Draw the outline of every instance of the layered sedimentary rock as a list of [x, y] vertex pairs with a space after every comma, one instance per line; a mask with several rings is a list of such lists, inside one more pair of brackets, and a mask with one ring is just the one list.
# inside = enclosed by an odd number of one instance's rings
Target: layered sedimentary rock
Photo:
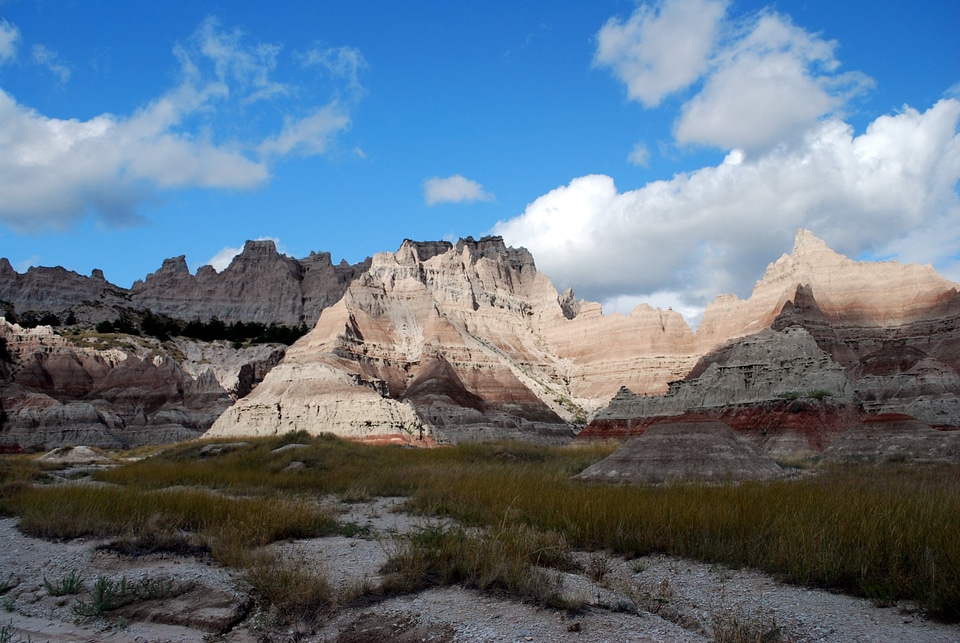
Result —
[[339, 300], [349, 283], [369, 267], [369, 260], [352, 265], [342, 261], [334, 266], [329, 253], [313, 253], [299, 260], [278, 253], [273, 241], [249, 241], [227, 268], [219, 273], [210, 266], [202, 266], [195, 275], [191, 274], [183, 255], [165, 260], [159, 270], [138, 281], [128, 290], [107, 282], [101, 270], [94, 270], [89, 278], [61, 268], [33, 267], [23, 274], [17, 273], [6, 259], [0, 259], [0, 305], [19, 314], [72, 313], [79, 322], [90, 324], [115, 319], [127, 311], [147, 311], [185, 321], [219, 319], [227, 323], [242, 322], [274, 323], [288, 326], [313, 325], [323, 309]]
[[[256, 384], [255, 376], [280, 360], [283, 348], [260, 346], [238, 350], [223, 344], [214, 349], [212, 344], [196, 349], [189, 340], [179, 340], [165, 352], [157, 342], [130, 337], [109, 348], [100, 343], [84, 345], [79, 337], [75, 340], [57, 335], [47, 326], [27, 330], [0, 320], [0, 342], [3, 346], [0, 386], [0, 441], [25, 448], [76, 445], [123, 447], [183, 440], [201, 435], [236, 397]], [[194, 352], [194, 361], [183, 355]]]
[[125, 290], [107, 282], [101, 270], [95, 270], [87, 277], [60, 267], [30, 267], [25, 274], [17, 273], [6, 258], [0, 258], [0, 305], [21, 312], [47, 312], [58, 314], [78, 306], [118, 309], [130, 305], [129, 293]]
[[290, 349], [282, 365], [272, 371], [254, 393], [224, 414], [209, 433], [215, 436], [301, 429], [374, 439], [393, 436], [399, 440], [464, 440], [508, 436], [551, 441], [570, 439], [572, 431], [560, 413], [564, 411], [561, 392], [548, 401], [552, 387], [565, 390], [556, 358], [545, 348], [537, 323], [547, 307], [561, 315], [556, 292], [547, 279], [536, 271], [529, 252], [505, 247], [500, 238], [467, 239], [456, 244], [404, 242], [398, 252], [375, 254], [369, 271], [353, 282], [340, 302], [324, 311], [314, 330]]
[[775, 478], [784, 475], [784, 471], [771, 459], [721, 421], [683, 417], [658, 421], [642, 434], [627, 441], [611, 455], [578, 474], [577, 479], [595, 482], [657, 484], [691, 481], [708, 482]]
[[937, 430], [911, 416], [899, 414], [882, 414], [870, 417], [851, 427], [824, 450], [822, 456], [826, 461], [853, 462], [960, 462], [960, 431], [947, 431]]
[[659, 418], [689, 412], [723, 420], [738, 430], [751, 431], [754, 439], [769, 451], [784, 455], [821, 451], [847, 429], [875, 413], [905, 412], [939, 428], [960, 427], [960, 303], [955, 284], [937, 275], [930, 267], [884, 263], [854, 262], [836, 253], [806, 231], [798, 231], [793, 253], [771, 264], [747, 301], [722, 295], [707, 310], [694, 342], [702, 356], [684, 378], [671, 383], [665, 395], [636, 395], [648, 391], [623, 389], [581, 434], [581, 438], [606, 438], [639, 435]]
[[299, 260], [279, 254], [273, 240], [247, 241], [244, 248], [220, 274], [209, 266], [201, 267], [194, 276], [190, 273], [183, 256], [165, 260], [160, 270], [133, 284], [130, 292], [132, 301], [139, 307], [174, 318], [188, 320], [218, 318], [227, 323], [239, 321], [245, 322], [276, 323], [292, 326], [315, 323], [321, 310], [339, 300], [349, 283], [369, 266], [366, 261], [352, 266], [344, 262], [333, 266], [330, 253], [312, 253], [309, 257]]

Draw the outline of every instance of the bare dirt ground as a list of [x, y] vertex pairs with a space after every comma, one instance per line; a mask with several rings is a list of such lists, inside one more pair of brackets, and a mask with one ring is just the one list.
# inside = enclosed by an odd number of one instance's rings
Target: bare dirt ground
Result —
[[[718, 628], [737, 623], [777, 630], [784, 641], [960, 641], [960, 626], [930, 622], [906, 605], [879, 607], [867, 600], [786, 585], [758, 572], [731, 569], [663, 556], [650, 556], [629, 561], [596, 553], [578, 553], [587, 573], [561, 575], [564, 594], [585, 604], [577, 613], [546, 609], [457, 587], [441, 588], [341, 609], [312, 629], [273, 626], [256, 610], [240, 575], [201, 557], [167, 555], [129, 558], [97, 550], [99, 542], [79, 540], [56, 543], [25, 537], [16, 529], [16, 518], [0, 520], [0, 587], [8, 587], [0, 596], [0, 641], [115, 641], [119, 642], [220, 641], [240, 643], [266, 641], [356, 642], [368, 641], [505, 642], [712, 641]], [[338, 505], [342, 521], [364, 527], [359, 537], [331, 537], [278, 543], [270, 547], [283, 555], [324, 570], [335, 587], [375, 586], [397, 536], [429, 523], [402, 512], [403, 499], [380, 498], [370, 502]], [[97, 617], [79, 618], [74, 609], [78, 601], [87, 601], [95, 578], [102, 576], [115, 580], [166, 579], [185, 592], [172, 598], [142, 600]], [[43, 580], [55, 584], [72, 573], [85, 579], [85, 591], [78, 595], [50, 597]]]

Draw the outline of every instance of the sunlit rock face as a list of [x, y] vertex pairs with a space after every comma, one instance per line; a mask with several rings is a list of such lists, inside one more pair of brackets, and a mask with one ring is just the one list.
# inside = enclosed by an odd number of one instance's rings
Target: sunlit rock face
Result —
[[657, 418], [691, 412], [722, 419], [735, 429], [754, 432], [756, 441], [787, 455], [822, 451], [832, 440], [874, 413], [906, 413], [936, 428], [960, 427], [960, 301], [956, 285], [924, 266], [852, 261], [834, 252], [807, 231], [799, 231], [793, 252], [771, 264], [747, 301], [722, 295], [708, 308], [695, 339], [699, 361], [660, 396], [642, 388], [622, 390], [579, 437], [596, 439], [639, 435]]
[[[513, 438], [549, 442], [570, 440], [576, 425], [607, 400], [625, 381], [660, 388], [690, 367], [693, 335], [679, 314], [640, 307], [629, 316], [603, 316], [596, 304], [577, 302], [570, 292], [560, 297], [548, 278], [537, 271], [529, 251], [506, 247], [499, 237], [419, 244], [406, 240], [397, 252], [375, 254], [369, 271], [352, 282], [341, 301], [324, 311], [314, 330], [289, 350], [284, 363], [270, 375], [256, 393], [223, 415], [212, 430], [214, 435], [283, 431], [298, 428], [361, 437], [392, 433], [399, 439], [418, 441], [422, 435], [439, 442], [499, 438]], [[387, 414], [356, 418], [344, 409], [356, 398], [365, 414], [378, 395]], [[341, 408], [333, 425], [325, 410], [304, 414], [303, 407]], [[397, 416], [402, 407], [414, 411], [418, 423]], [[299, 382], [291, 375], [295, 369], [304, 374]], [[349, 375], [346, 380], [335, 379], [336, 373]]]
[[[312, 333], [297, 343], [257, 391], [224, 414], [213, 428], [213, 435], [273, 433], [291, 430], [330, 431], [363, 439], [440, 442], [509, 437], [550, 442], [566, 440], [614, 396], [614, 403], [594, 420], [582, 437], [622, 436], [625, 423], [643, 427], [644, 419], [694, 412], [726, 413], [733, 427], [753, 426], [771, 449], [787, 449], [791, 443], [816, 452], [864, 412], [910, 409], [940, 419], [936, 426], [957, 425], [957, 296], [955, 285], [926, 267], [854, 262], [833, 252], [807, 231], [799, 231], [793, 252], [772, 264], [747, 301], [724, 295], [709, 307], [696, 334], [678, 313], [639, 306], [629, 315], [603, 315], [600, 306], [557, 291], [524, 249], [508, 248], [496, 237], [450, 243], [405, 241], [397, 252], [375, 254], [368, 271], [354, 280], [336, 305], [326, 308]], [[782, 417], [786, 401], [807, 398], [817, 413], [794, 411], [795, 421], [780, 418], [777, 436], [764, 432], [763, 407]], [[730, 408], [741, 408], [742, 421], [731, 415]]]

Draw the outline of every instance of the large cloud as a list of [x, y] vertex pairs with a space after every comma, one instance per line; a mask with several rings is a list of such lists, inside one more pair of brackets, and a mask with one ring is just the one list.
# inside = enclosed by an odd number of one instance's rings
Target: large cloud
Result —
[[[0, 88], [0, 223], [19, 231], [66, 228], [79, 218], [93, 212], [109, 224], [129, 225], [140, 220], [143, 203], [158, 199], [166, 189], [199, 188], [253, 189], [269, 180], [271, 161], [286, 154], [311, 155], [326, 153], [338, 133], [349, 127], [351, 106], [357, 87], [351, 87], [346, 98], [338, 95], [326, 102], [305, 103], [296, 96], [310, 94], [305, 88], [274, 80], [280, 48], [274, 45], [248, 44], [242, 32], [224, 30], [216, 20], [207, 19], [185, 43], [176, 46], [174, 52], [180, 63], [180, 82], [163, 95], [128, 116], [105, 114], [87, 120], [50, 118], [22, 104]], [[283, 112], [280, 122], [264, 124], [262, 115]], [[317, 81], [314, 73], [302, 83]], [[356, 84], [355, 72], [347, 81]], [[4, 23], [0, 31], [13, 29]]]
[[837, 45], [794, 25], [788, 17], [767, 10], [737, 21], [726, 16], [727, 3], [713, 0], [668, 0], [655, 7], [641, 4], [626, 22], [613, 18], [599, 31], [594, 65], [607, 67], [625, 84], [629, 97], [653, 108], [666, 96], [692, 89], [693, 95], [685, 100], [675, 126], [676, 142], [761, 152], [785, 141], [792, 142], [823, 116], [840, 113], [850, 97], [873, 84], [862, 72], [840, 72], [840, 64], [834, 54]]
[[[727, 16], [727, 3], [704, 0], [665, 0], [654, 7], [640, 4], [627, 21], [612, 19], [599, 31], [594, 64], [608, 67], [626, 87], [629, 97], [653, 108], [671, 93], [682, 97], [674, 127], [676, 143], [714, 146], [728, 153], [722, 163], [621, 193], [608, 175], [581, 176], [532, 202], [522, 215], [494, 227], [510, 244], [527, 246], [559, 287], [573, 286], [581, 295], [622, 311], [643, 300], [676, 308], [695, 321], [715, 294], [731, 292], [747, 297], [766, 264], [790, 248], [795, 229], [808, 227], [842, 253], [933, 263], [948, 275], [960, 274], [960, 206], [955, 186], [960, 178], [960, 99], [945, 99], [923, 112], [906, 106], [897, 114], [880, 116], [858, 137], [843, 116], [850, 99], [871, 85], [872, 80], [859, 72], [841, 72], [835, 44], [796, 26], [788, 17], [766, 10], [739, 19]], [[642, 148], [628, 160], [650, 161]]]
[[879, 117], [859, 137], [840, 119], [828, 119], [807, 132], [801, 143], [752, 158], [735, 149], [722, 164], [649, 184], [637, 190], [619, 192], [610, 177], [599, 175], [580, 177], [532, 202], [521, 216], [497, 224], [494, 230], [512, 244], [531, 248], [539, 266], [560, 288], [572, 285], [583, 296], [613, 303], [656, 293], [659, 299], [693, 314], [720, 292], [734, 292], [746, 297], [766, 264], [788, 249], [795, 229], [809, 228], [839, 251], [854, 257], [868, 251], [909, 261], [934, 262], [949, 271], [955, 269], [960, 238], [960, 205], [955, 188], [960, 177], [960, 100], [944, 99], [924, 112], [906, 107], [898, 114]]

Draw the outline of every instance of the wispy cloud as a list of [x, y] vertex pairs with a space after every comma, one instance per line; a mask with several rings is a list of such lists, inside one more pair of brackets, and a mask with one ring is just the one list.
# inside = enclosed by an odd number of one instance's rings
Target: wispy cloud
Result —
[[5, 20], [0, 20], [0, 65], [16, 58], [17, 45], [20, 35], [19, 31], [16, 27]]
[[69, 67], [60, 61], [58, 54], [47, 47], [39, 44], [32, 47], [32, 57], [34, 62], [46, 68], [57, 77], [61, 85], [66, 84], [69, 80], [71, 75], [71, 71]]
[[457, 174], [446, 178], [434, 177], [425, 180], [423, 184], [423, 191], [425, 202], [430, 206], [445, 203], [460, 203], [482, 201], [492, 201], [496, 199], [492, 193], [485, 191], [481, 184]]
[[637, 142], [634, 146], [627, 159], [629, 163], [637, 166], [646, 167], [649, 165], [650, 155], [649, 149], [644, 142]]
[[[142, 221], [144, 206], [161, 198], [164, 191], [189, 188], [252, 189], [269, 182], [271, 164], [285, 155], [309, 156], [328, 153], [338, 134], [349, 128], [351, 105], [332, 98], [309, 103], [298, 96], [312, 93], [275, 78], [282, 48], [278, 45], [250, 42], [241, 30], [223, 28], [216, 19], [206, 19], [188, 39], [173, 48], [180, 67], [179, 84], [129, 115], [102, 114], [88, 120], [51, 118], [19, 103], [0, 88], [0, 223], [18, 231], [67, 228], [78, 219], [92, 213], [109, 225], [133, 225]], [[50, 49], [33, 47], [34, 60], [51, 68], [65, 81], [69, 73]], [[0, 45], [14, 42], [14, 28], [0, 22]]]

